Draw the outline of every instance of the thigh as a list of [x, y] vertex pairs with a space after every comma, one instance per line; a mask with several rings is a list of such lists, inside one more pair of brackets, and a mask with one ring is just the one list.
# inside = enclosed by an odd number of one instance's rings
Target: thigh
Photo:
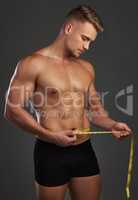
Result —
[[100, 199], [101, 187], [101, 179], [100, 175], [92, 175], [94, 176], [80, 177], [75, 177], [71, 179], [69, 185], [69, 189], [72, 200], [86, 200], [84, 199], [91, 200], [98, 200]]
[[38, 184], [42, 186], [50, 187], [54, 187], [66, 184], [69, 180], [70, 179], [70, 175], [68, 172], [68, 170], [65, 162], [66, 158], [65, 156], [63, 160], [64, 153], [64, 149], [53, 144], [48, 143], [41, 141], [38, 140], [35, 145], [34, 152], [34, 167], [35, 179]]
[[41, 185], [36, 182], [35, 183], [36, 188], [37, 200], [64, 200], [66, 190], [67, 190], [68, 185], [67, 183], [63, 185], [57, 186], [52, 187], [44, 186]]

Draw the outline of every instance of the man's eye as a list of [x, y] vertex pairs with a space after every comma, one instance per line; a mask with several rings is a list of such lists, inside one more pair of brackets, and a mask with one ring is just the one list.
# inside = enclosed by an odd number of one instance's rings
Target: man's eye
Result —
[[88, 40], [84, 37], [82, 37], [82, 40], [84, 41]]

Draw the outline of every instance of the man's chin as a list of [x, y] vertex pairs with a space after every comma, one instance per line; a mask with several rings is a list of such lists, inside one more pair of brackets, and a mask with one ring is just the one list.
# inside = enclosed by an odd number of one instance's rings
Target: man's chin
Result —
[[72, 56], [75, 58], [79, 58], [81, 54], [80, 52], [72, 52], [71, 55]]
[[76, 52], [75, 54], [74, 52], [74, 57], [79, 58], [81, 54], [81, 53]]

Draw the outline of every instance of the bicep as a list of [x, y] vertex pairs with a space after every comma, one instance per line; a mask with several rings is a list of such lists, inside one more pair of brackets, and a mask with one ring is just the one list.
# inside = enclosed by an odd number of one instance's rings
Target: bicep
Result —
[[87, 68], [87, 69], [90, 73], [91, 77], [91, 79], [88, 86], [87, 93], [87, 101], [88, 109], [92, 111], [94, 116], [95, 115], [98, 116], [98, 115], [103, 116], [108, 116], [108, 114], [106, 110], [105, 110], [103, 105], [102, 102], [101, 96], [99, 92], [97, 92], [95, 84], [95, 73], [94, 66], [91, 64], [87, 62], [86, 64]]
[[99, 105], [101, 101], [100, 100], [100, 95], [96, 90], [96, 86], [95, 88], [94, 82], [92, 79], [89, 85], [87, 93], [88, 93], [88, 97], [89, 105], [90, 103], [91, 107], [97, 105]]
[[10, 105], [23, 106], [25, 102], [26, 101], [30, 98], [31, 98], [32, 95], [35, 87], [35, 83], [36, 75], [32, 69], [31, 65], [29, 65], [29, 63], [20, 62], [17, 66], [10, 83], [8, 91], [7, 96], [8, 103], [10, 103]]
[[28, 82], [24, 82], [17, 79], [13, 80], [13, 81], [8, 90], [7, 97], [9, 103], [12, 103], [9, 105], [15, 104], [13, 105], [18, 105], [23, 106], [25, 102], [31, 98], [33, 91], [34, 87], [32, 83]]
[[108, 115], [107, 111], [104, 109], [104, 105], [102, 103], [102, 99], [100, 93], [98, 92], [97, 91], [93, 82], [93, 80], [90, 85], [88, 95], [89, 93], [88, 97], [89, 95], [88, 100], [89, 104], [89, 108], [93, 113], [93, 118], [94, 116], [96, 117], [101, 116], [99, 117], [103, 116], [101, 117], [107, 117]]

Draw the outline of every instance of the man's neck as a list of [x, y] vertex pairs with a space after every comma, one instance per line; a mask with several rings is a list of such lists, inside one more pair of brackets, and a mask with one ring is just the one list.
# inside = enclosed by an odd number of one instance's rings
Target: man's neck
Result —
[[70, 56], [69, 53], [66, 48], [64, 44], [64, 37], [62, 37], [58, 36], [54, 42], [47, 47], [44, 49], [46, 50], [44, 50], [47, 56], [57, 59], [61, 61], [65, 61], [70, 59], [71, 58], [71, 54]]

